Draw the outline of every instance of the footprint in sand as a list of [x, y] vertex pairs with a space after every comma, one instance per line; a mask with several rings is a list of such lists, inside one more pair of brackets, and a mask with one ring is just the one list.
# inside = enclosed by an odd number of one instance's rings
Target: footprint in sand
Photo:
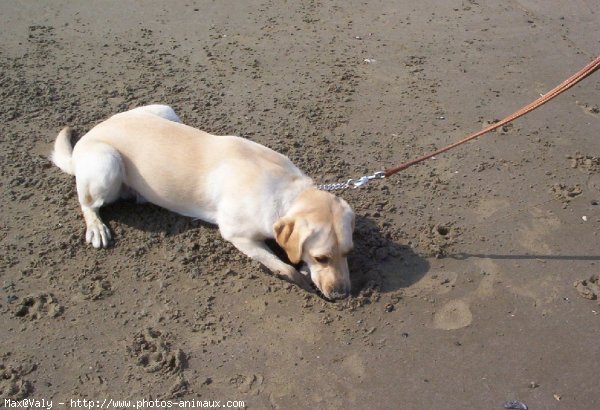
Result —
[[435, 315], [433, 321], [433, 327], [437, 329], [448, 330], [456, 330], [467, 326], [472, 323], [473, 317], [468, 304], [464, 301], [460, 299], [448, 301]]

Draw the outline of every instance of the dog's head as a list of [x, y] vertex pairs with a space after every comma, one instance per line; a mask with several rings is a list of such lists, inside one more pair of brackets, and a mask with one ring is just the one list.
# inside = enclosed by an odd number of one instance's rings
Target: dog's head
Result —
[[310, 189], [303, 192], [294, 202], [289, 212], [274, 224], [273, 228], [276, 241], [285, 251], [289, 259], [292, 263], [306, 262], [310, 271], [311, 279], [324, 296], [330, 299], [340, 299], [348, 296], [351, 286], [347, 258], [348, 253], [352, 250], [353, 246], [352, 234], [354, 229], [354, 213], [346, 201], [329, 193], [314, 189]]

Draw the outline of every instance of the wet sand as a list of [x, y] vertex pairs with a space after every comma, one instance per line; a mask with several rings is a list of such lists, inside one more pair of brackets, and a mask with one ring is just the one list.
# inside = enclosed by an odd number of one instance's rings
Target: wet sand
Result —
[[350, 260], [354, 294], [347, 300], [333, 304], [276, 278], [221, 239], [215, 227], [148, 205], [120, 202], [101, 210], [116, 239], [106, 251], [87, 247], [73, 180], [45, 159], [60, 128], [70, 124], [80, 136], [110, 114], [150, 103], [171, 104], [185, 123], [218, 134], [238, 134], [286, 154], [318, 183], [345, 181], [411, 159], [456, 140], [537, 98], [590, 61], [599, 53], [600, 15], [594, 1], [423, 1], [418, 3], [338, 1], [250, 1], [233, 6], [224, 2], [33, 2], [1, 2], [0, 86], [1, 226], [0, 293], [0, 399], [45, 398], [57, 402], [73, 399], [165, 399], [242, 400], [247, 408], [386, 409], [501, 409], [506, 400], [520, 400], [532, 409], [599, 409], [600, 307], [592, 275], [600, 273], [600, 153], [599, 72], [548, 104], [505, 128], [388, 179], [341, 194], [357, 211], [356, 246]]

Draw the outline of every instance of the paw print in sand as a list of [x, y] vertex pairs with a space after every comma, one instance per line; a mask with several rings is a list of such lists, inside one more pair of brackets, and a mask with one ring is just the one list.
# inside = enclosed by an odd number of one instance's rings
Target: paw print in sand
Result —
[[43, 317], [50, 317], [54, 318], [59, 316], [63, 313], [63, 308], [52, 294], [48, 293], [42, 293], [35, 295], [25, 296], [16, 307], [14, 314], [14, 316], [30, 320], [30, 321], [37, 320]]
[[179, 349], [172, 349], [171, 344], [169, 343], [167, 335], [163, 335], [160, 331], [150, 328], [148, 328], [143, 331], [139, 332], [134, 336], [134, 340], [127, 349], [130, 356], [136, 359], [138, 365], [144, 368], [146, 372], [151, 373], [160, 372], [174, 374], [181, 374], [184, 368], [185, 358], [185, 354]]
[[573, 284], [580, 296], [584, 298], [592, 300], [596, 300], [600, 299], [600, 274], [593, 274], [589, 279], [585, 280], [578, 280]]
[[37, 367], [34, 365], [25, 366], [25, 365], [12, 366], [0, 363], [0, 399], [22, 400], [30, 395], [34, 391], [32, 384], [27, 380], [23, 378], [35, 369]]

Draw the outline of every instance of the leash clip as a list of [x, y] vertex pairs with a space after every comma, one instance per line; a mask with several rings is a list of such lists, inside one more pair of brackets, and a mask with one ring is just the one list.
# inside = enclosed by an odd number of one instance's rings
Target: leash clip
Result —
[[367, 184], [372, 180], [377, 179], [381, 179], [385, 178], [385, 172], [381, 171], [377, 171], [373, 175], [363, 176], [359, 178], [355, 179], [349, 179], [347, 183], [347, 186], [354, 188], [358, 188], [363, 186]]

